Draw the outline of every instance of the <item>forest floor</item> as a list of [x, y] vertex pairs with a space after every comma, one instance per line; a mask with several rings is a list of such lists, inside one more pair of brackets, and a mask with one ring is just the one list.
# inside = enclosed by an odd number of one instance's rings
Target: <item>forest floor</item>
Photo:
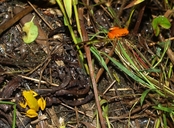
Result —
[[96, 0], [92, 1], [84, 0], [75, 1], [59, 0], [55, 1], [37, 0], [30, 1], [8, 0], [0, 0], [0, 94], [0, 128], [32, 128], [116, 128], [161, 128], [172, 128], [174, 124], [174, 76], [173, 72], [174, 56], [173, 50], [174, 50], [173, 40], [174, 34], [174, 2], [166, 0], [162, 1], [154, 0], [130, 0], [100, 1]]

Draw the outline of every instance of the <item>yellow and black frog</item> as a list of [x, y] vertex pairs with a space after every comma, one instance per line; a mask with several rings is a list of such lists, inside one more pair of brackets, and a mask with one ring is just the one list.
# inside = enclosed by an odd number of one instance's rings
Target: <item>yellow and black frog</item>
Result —
[[19, 103], [22, 108], [26, 108], [26, 107], [30, 108], [26, 111], [25, 115], [26, 113], [26, 117], [27, 116], [31, 118], [39, 116], [38, 115], [38, 113], [36, 113], [40, 110], [38, 109], [44, 110], [46, 106], [46, 102], [43, 97], [39, 96], [41, 97], [39, 99], [35, 99], [37, 98], [35, 97], [39, 95], [35, 92], [31, 90], [24, 90], [22, 93], [24, 100], [24, 102], [21, 102]]

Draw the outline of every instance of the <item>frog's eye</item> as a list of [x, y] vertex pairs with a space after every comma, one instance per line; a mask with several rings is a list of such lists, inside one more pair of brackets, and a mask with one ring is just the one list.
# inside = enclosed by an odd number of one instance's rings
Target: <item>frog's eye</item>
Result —
[[110, 31], [115, 30], [119, 30], [121, 28], [117, 27], [113, 27], [108, 30]]
[[42, 97], [38, 99], [38, 104], [42, 111], [43, 110], [44, 110], [46, 106], [46, 102], [43, 97]]

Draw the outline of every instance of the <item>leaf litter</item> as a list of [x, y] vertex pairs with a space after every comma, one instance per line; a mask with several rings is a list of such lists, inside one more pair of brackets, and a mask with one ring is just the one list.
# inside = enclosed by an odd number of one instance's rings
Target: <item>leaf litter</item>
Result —
[[[125, 0], [123, 4], [118, 1], [107, 1], [108, 3], [101, 3], [98, 1], [92, 1], [88, 3], [84, 1], [80, 1], [85, 8], [84, 15], [84, 25], [87, 33], [92, 39], [89, 44], [79, 39], [79, 46], [83, 53], [83, 45], [93, 48], [92, 58], [94, 63], [94, 73], [98, 75], [97, 85], [98, 95], [101, 100], [101, 106], [106, 127], [151, 127], [158, 126], [170, 127], [173, 123], [173, 110], [172, 105], [173, 89], [173, 52], [172, 37], [173, 23], [171, 17], [167, 17], [170, 21], [165, 21], [166, 25], [159, 21], [156, 22], [156, 29], [161, 28], [158, 32], [158, 36], [155, 36], [155, 28], [152, 29], [153, 25], [152, 20], [154, 19], [153, 14], [157, 17], [164, 14], [165, 9], [170, 10], [173, 4], [172, 2], [164, 4], [159, 2], [134, 1], [130, 2]], [[8, 18], [4, 19], [5, 15], [10, 17], [10, 12], [8, 9], [14, 6], [13, 1], [2, 1], [0, 5], [1, 21], [0, 20], [0, 30], [4, 30], [0, 37], [1, 42], [0, 47], [0, 82], [2, 86], [1, 93], [1, 101], [6, 101], [13, 104], [25, 100], [20, 93], [24, 90], [35, 90], [40, 96], [44, 97], [47, 103], [46, 109], [42, 113], [38, 111], [39, 117], [35, 119], [26, 118], [23, 114], [26, 111], [17, 106], [15, 110], [16, 114], [16, 126], [21, 127], [29, 126], [36, 127], [96, 127], [100, 125], [100, 119], [97, 114], [97, 108], [93, 94], [93, 88], [91, 85], [90, 77], [83, 66], [79, 64], [79, 58], [78, 60], [79, 50], [76, 43], [75, 45], [71, 38], [71, 34], [66, 30], [62, 32], [62, 28], [68, 29], [64, 24], [64, 18], [57, 13], [57, 6], [36, 7], [37, 11], [42, 15], [46, 22], [52, 26], [51, 29], [37, 14], [34, 20], [38, 21], [36, 25], [39, 30], [38, 35], [41, 31], [41, 36], [31, 40], [32, 44], [26, 44], [23, 42], [22, 27], [27, 21], [22, 23], [20, 18], [14, 23], [8, 22]], [[7, 127], [12, 126], [12, 114], [13, 106], [4, 104], [1, 108], [0, 115], [2, 115], [1, 124]], [[76, 26], [73, 26], [75, 20], [71, 18], [73, 14], [70, 18], [72, 27], [76, 37], [78, 37]], [[11, 23], [11, 27], [4, 29], [1, 25], [6, 22]], [[103, 65], [108, 70], [103, 70], [103, 73], [99, 72]], [[5, 118], [4, 109], [11, 115]], [[101, 64], [100, 59], [103, 63], [107, 58], [111, 59], [105, 64]], [[57, 34], [47, 37], [53, 31]], [[108, 32], [112, 32], [112, 36], [107, 36]], [[115, 13], [117, 13], [121, 16], [116, 17]], [[26, 19], [30, 22], [32, 17]], [[116, 29], [109, 31], [114, 26]], [[47, 8], [51, 9], [44, 13]], [[132, 14], [128, 13], [133, 9]], [[171, 27], [167, 25], [171, 22]], [[25, 3], [17, 2], [22, 5]], [[154, 7], [162, 7], [160, 9]]]

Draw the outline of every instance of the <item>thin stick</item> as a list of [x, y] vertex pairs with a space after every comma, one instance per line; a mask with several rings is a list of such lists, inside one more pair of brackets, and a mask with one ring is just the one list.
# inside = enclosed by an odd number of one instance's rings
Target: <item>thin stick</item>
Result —
[[[48, 82], [41, 80], [29, 77], [22, 75], [17, 75], [25, 79], [33, 81], [37, 83], [48, 84]], [[53, 83], [49, 83], [50, 85], [55, 86], [60, 86], [57, 84]]]
[[36, 10], [35, 6], [28, 1], [27, 0], [28, 3], [33, 9], [37, 14], [45, 23], [52, 31], [53, 29], [53, 27], [46, 21], [44, 17], [40, 15], [40, 13]]
[[[102, 112], [99, 100], [97, 86], [94, 75], [94, 71], [92, 63], [90, 48], [86, 43], [84, 46], [84, 47], [86, 54], [88, 64], [90, 73], [90, 77], [92, 82], [94, 92], [95, 100], [97, 107], [100, 120], [100, 123], [102, 128], [106, 128], [104, 119], [102, 115]], [[83, 10], [82, 8], [79, 8], [78, 13], [79, 11], [79, 15], [81, 28], [82, 33], [83, 41], [87, 41], [89, 40], [88, 37], [86, 30], [84, 26]]]
[[[4, 24], [0, 25], [0, 35], [5, 31], [12, 26], [23, 17], [27, 14], [31, 12], [33, 9], [30, 5], [29, 7], [28, 7], [24, 9], [20, 12], [18, 13], [12, 18], [6, 22]], [[38, 6], [34, 6], [35, 8]]]
[[103, 95], [115, 84], [116, 80], [114, 80], [106, 89], [103, 93]]
[[[93, 118], [93, 116], [85, 113], [85, 112], [78, 110], [78, 113], [85, 115], [91, 118]], [[76, 111], [74, 108], [63, 103], [61, 103], [61, 105], [66, 107], [72, 110]]]

